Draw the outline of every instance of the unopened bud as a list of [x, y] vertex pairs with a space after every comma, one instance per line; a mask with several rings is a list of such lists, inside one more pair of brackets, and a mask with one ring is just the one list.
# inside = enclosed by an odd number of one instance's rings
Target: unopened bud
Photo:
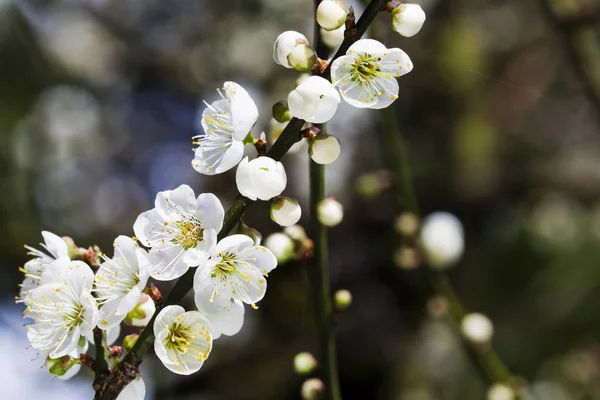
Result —
[[345, 24], [348, 11], [345, 5], [340, 0], [322, 0], [316, 10], [316, 20], [321, 27], [327, 31], [331, 31], [339, 28]]
[[307, 237], [305, 229], [302, 226], [298, 225], [294, 225], [286, 227], [283, 231], [283, 232], [287, 235], [293, 240], [299, 242], [300, 242], [306, 239]]
[[302, 386], [301, 390], [302, 400], [317, 400], [321, 398], [324, 390], [324, 384], [320, 379], [316, 378], [312, 378], [305, 381]]
[[296, 199], [280, 196], [274, 198], [270, 210], [270, 216], [273, 221], [278, 224], [285, 227], [293, 225], [297, 223], [301, 216], [301, 207]]
[[342, 43], [344, 39], [345, 26], [343, 25], [337, 29], [329, 31], [325, 30], [326, 29], [321, 28], [321, 37], [326, 46], [332, 49], [338, 48]]
[[394, 258], [394, 262], [400, 269], [410, 270], [418, 267], [420, 263], [420, 258], [418, 253], [415, 249], [408, 247], [404, 246], [395, 251]]
[[407, 37], [411, 37], [417, 34], [421, 30], [426, 18], [425, 13], [419, 4], [405, 3], [396, 7], [392, 12], [392, 28], [401, 35]]
[[303, 35], [298, 32], [294, 31], [285, 31], [278, 36], [274, 45], [274, 51], [273, 55], [274, 61], [278, 64], [283, 66], [287, 68], [295, 68], [288, 62], [288, 57], [294, 48], [298, 45], [308, 45], [309, 43], [307, 38]]
[[47, 371], [51, 374], [57, 377], [62, 380], [67, 380], [69, 379], [78, 373], [81, 367], [81, 362], [79, 358], [73, 358], [67, 355], [62, 357], [55, 359], [48, 357], [45, 364]]
[[287, 58], [290, 66], [299, 71], [310, 71], [312, 68], [316, 59], [316, 55], [313, 49], [309, 45], [305, 44], [299, 44], [292, 49]]
[[317, 361], [311, 353], [307, 352], [303, 352], [297, 354], [294, 358], [294, 368], [297, 373], [303, 375], [307, 375], [311, 373], [315, 369], [317, 365]]
[[145, 327], [148, 323], [152, 317], [156, 309], [154, 301], [150, 297], [149, 295], [142, 293], [140, 297], [140, 300], [134, 309], [129, 312], [124, 319], [123, 322], [128, 325], [141, 327]]
[[237, 228], [236, 233], [245, 235], [251, 238], [256, 246], [260, 245], [262, 240], [262, 234], [257, 230], [248, 226], [244, 223], [241, 220]]
[[288, 108], [287, 101], [281, 100], [273, 105], [272, 110], [272, 115], [275, 120], [281, 123], [284, 123], [291, 120], [291, 115]]
[[427, 216], [423, 222], [420, 238], [420, 242], [425, 257], [430, 266], [437, 269], [442, 269], [447, 268], [453, 265], [459, 260], [463, 253], [464, 249], [464, 234], [462, 225], [458, 218], [451, 214], [446, 212], [437, 212]]
[[341, 152], [341, 147], [338, 139], [331, 135], [318, 135], [311, 141], [309, 149], [309, 154], [312, 160], [318, 164], [329, 164], [337, 160]]
[[343, 206], [336, 200], [332, 196], [321, 201], [317, 206], [317, 217], [320, 222], [324, 225], [328, 227], [332, 227], [338, 225], [342, 221], [343, 217]]
[[464, 336], [473, 343], [482, 344], [488, 343], [492, 338], [494, 329], [491, 320], [485, 315], [478, 313], [472, 313], [465, 316], [461, 322], [461, 330]]
[[352, 301], [352, 296], [350, 291], [343, 289], [341, 290], [336, 291], [334, 298], [335, 308], [338, 310], [342, 310], [347, 308], [351, 305]]
[[139, 334], [134, 333], [129, 335], [128, 335], [123, 338], [122, 346], [128, 353], [133, 348], [139, 337]]
[[84, 253], [86, 249], [81, 249], [77, 246], [72, 238], [68, 236], [63, 236], [62, 239], [66, 244], [67, 246], [69, 257], [71, 260], [75, 260], [80, 259], [83, 250]]
[[489, 388], [487, 394], [487, 400], [515, 400], [515, 393], [513, 389], [507, 385], [500, 383], [496, 383]]
[[288, 104], [291, 114], [308, 122], [317, 123], [323, 123], [329, 121], [334, 115], [341, 100], [339, 94], [330, 81], [319, 76], [311, 76], [305, 80], [295, 89], [288, 94]]
[[294, 243], [290, 237], [282, 233], [273, 233], [266, 238], [264, 245], [267, 248], [274, 254], [278, 262], [278, 264], [282, 264], [295, 258], [295, 248]]
[[116, 360], [119, 360], [122, 354], [122, 347], [120, 346], [109, 346], [108, 349], [110, 357]]
[[419, 220], [414, 214], [406, 212], [407, 213], [403, 213], [396, 217], [394, 225], [396, 230], [400, 235], [405, 236], [414, 236], [418, 232], [419, 226]]

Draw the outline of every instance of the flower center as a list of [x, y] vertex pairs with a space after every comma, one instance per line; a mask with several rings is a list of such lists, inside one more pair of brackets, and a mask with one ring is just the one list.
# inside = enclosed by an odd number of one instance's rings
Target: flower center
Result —
[[236, 270], [236, 266], [237, 262], [235, 255], [231, 253], [226, 252], [222, 252], [217, 255], [221, 257], [221, 261], [217, 264], [211, 273], [211, 278], [217, 278], [221, 281], [225, 280], [229, 277], [233, 275]]
[[188, 221], [179, 221], [175, 222], [175, 224], [179, 230], [179, 232], [176, 237], [172, 241], [173, 243], [181, 245], [185, 251], [196, 246], [198, 242], [203, 240], [203, 230], [200, 225], [198, 221], [190, 220]]
[[71, 329], [82, 324], [84, 319], [83, 316], [85, 309], [81, 304], [77, 303], [73, 308], [64, 318], [67, 326]]
[[169, 326], [169, 332], [164, 342], [165, 347], [171, 350], [176, 350], [181, 353], [185, 353], [191, 345], [193, 336], [188, 328], [179, 323], [175, 323]]
[[351, 74], [352, 80], [361, 82], [362, 83], [366, 82], [372, 78], [380, 75], [380, 71], [378, 63], [380, 59], [374, 57], [369, 54], [364, 53], [357, 56], [352, 66], [352, 70]]

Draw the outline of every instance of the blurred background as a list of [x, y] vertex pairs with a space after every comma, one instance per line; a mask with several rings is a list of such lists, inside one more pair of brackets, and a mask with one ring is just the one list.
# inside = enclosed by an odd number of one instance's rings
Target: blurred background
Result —
[[[400, 133], [404, 136], [422, 214], [444, 209], [457, 215], [465, 226], [466, 250], [463, 259], [448, 273], [467, 309], [488, 314], [495, 326], [494, 346], [512, 372], [528, 381], [537, 400], [600, 399], [600, 28], [599, 0], [420, 0], [428, 19], [420, 34], [407, 40], [390, 30], [388, 13], [379, 16], [369, 35], [408, 52], [416, 68], [400, 80], [400, 96], [390, 110]], [[196, 115], [202, 99], [212, 102], [224, 81], [233, 80], [248, 89], [262, 113], [254, 133], [269, 132], [270, 106], [293, 89], [298, 74], [272, 62], [272, 44], [282, 30], [297, 30], [312, 38], [313, 3], [308, 0], [0, 0], [0, 194], [0, 289], [0, 349], [4, 399], [29, 399], [43, 392], [45, 398], [92, 398], [91, 373], [84, 372], [67, 382], [52, 379], [28, 345], [20, 316], [21, 306], [13, 303], [22, 276], [17, 270], [27, 259], [22, 244], [38, 245], [41, 229], [72, 237], [79, 246], [97, 245], [108, 250], [117, 234], [131, 235], [136, 215], [152, 207], [156, 193], [187, 183], [197, 192], [215, 192], [227, 207], [237, 195], [233, 171], [214, 177], [201, 176], [191, 168], [191, 136], [197, 133]], [[400, 240], [392, 223], [397, 213], [393, 180], [384, 161], [380, 137], [380, 112], [342, 106], [328, 129], [342, 141], [343, 153], [339, 160], [327, 167], [328, 193], [345, 205], [344, 223], [330, 230], [332, 287], [350, 289], [355, 302], [336, 317], [342, 391], [345, 399], [453, 400], [485, 398], [486, 384], [471, 364], [449, 324], [427, 312], [428, 291], [422, 271], [399, 257]], [[316, 351], [305, 265], [299, 262], [282, 265], [269, 277], [269, 292], [257, 311], [247, 309], [245, 327], [236, 337], [221, 338], [201, 372], [188, 377], [174, 376], [152, 357], [142, 367], [150, 396], [155, 399], [298, 399], [303, 379], [294, 373], [292, 359], [298, 351]], [[304, 151], [284, 157], [289, 180], [285, 194], [299, 199], [305, 211], [301, 224], [307, 223], [308, 155]], [[260, 203], [248, 210], [244, 222], [267, 235], [281, 229], [268, 218], [268, 204]], [[359, 16], [364, 7], [358, 2], [348, 2]]]

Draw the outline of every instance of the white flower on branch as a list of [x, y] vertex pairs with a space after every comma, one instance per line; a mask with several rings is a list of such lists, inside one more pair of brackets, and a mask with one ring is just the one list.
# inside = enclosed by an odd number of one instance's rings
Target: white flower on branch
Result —
[[331, 64], [331, 74], [333, 85], [338, 88], [345, 101], [357, 108], [366, 108], [379, 109], [387, 107], [398, 98], [399, 87], [395, 78], [403, 75], [411, 71], [413, 67], [411, 60], [405, 52], [397, 48], [388, 49], [381, 43], [372, 39], [363, 39], [354, 43], [348, 50], [345, 56], [340, 57]]
[[146, 256], [146, 252], [138, 247], [136, 242], [126, 236], [121, 235], [114, 240], [114, 257], [110, 259], [106, 258], [99, 268], [94, 279], [96, 297], [100, 306], [98, 326], [103, 329], [119, 324], [137, 305], [148, 280], [149, 276], [146, 263], [139, 264], [138, 260]]
[[144, 400], [146, 396], [146, 387], [144, 382], [142, 378], [139, 376], [133, 380], [123, 389], [119, 395], [116, 400]]
[[238, 190], [242, 195], [254, 201], [258, 199], [266, 201], [281, 194], [287, 185], [287, 177], [282, 163], [266, 156], [262, 156], [249, 161], [247, 157], [242, 160], [238, 166], [236, 173], [236, 182]]
[[329, 121], [334, 115], [340, 102], [339, 95], [331, 83], [327, 80], [318, 76], [311, 76], [303, 81], [299, 86], [288, 95], [288, 104], [290, 113], [296, 117], [314, 123], [323, 123]]
[[289, 57], [296, 46], [308, 46], [309, 42], [307, 38], [299, 32], [293, 31], [285, 31], [279, 35], [274, 44], [273, 53], [273, 58], [276, 63], [285, 67], [286, 68], [295, 68], [290, 62]]
[[216, 244], [217, 233], [221, 230], [224, 216], [224, 210], [219, 200], [215, 195], [208, 193], [201, 194], [196, 198], [192, 189], [186, 185], [182, 185], [176, 189], [157, 193], [155, 204], [155, 208], [141, 214], [134, 223], [134, 232], [143, 245], [151, 248], [148, 254], [139, 261], [145, 261], [150, 276], [158, 280], [170, 280], [180, 277], [191, 267], [196, 266], [208, 258], [211, 250]]
[[301, 208], [297, 200], [286, 197], [278, 197], [273, 200], [270, 211], [271, 220], [278, 224], [285, 227], [291, 226], [297, 223], [301, 217]]
[[419, 4], [409, 3], [405, 3], [397, 6], [392, 12], [392, 28], [401, 35], [407, 37], [411, 37], [417, 34], [421, 29], [425, 21], [426, 17], [425, 13]]
[[154, 322], [153, 331], [155, 336], [154, 347], [156, 354], [166, 368], [178, 374], [189, 375], [199, 370], [210, 353], [212, 346], [212, 338], [209, 328], [209, 323], [205, 316], [195, 311], [186, 311], [182, 306], [166, 306], [158, 315]]
[[347, 15], [347, 9], [343, 2], [336, 0], [322, 0], [318, 6], [316, 12], [316, 20], [320, 27], [327, 31], [332, 31], [337, 29], [344, 25]]
[[92, 271], [88, 265], [80, 261], [64, 261], [60, 260], [49, 265], [42, 274], [42, 280], [46, 281], [46, 276], [50, 275], [47, 281], [53, 283], [47, 283], [31, 291], [25, 303], [30, 311], [29, 317], [35, 320], [33, 324], [27, 326], [27, 335], [33, 347], [42, 352], [49, 352], [50, 358], [59, 358], [68, 354], [77, 348], [81, 335], [92, 341], [92, 330], [95, 325], [98, 312], [96, 302], [91, 293], [94, 276]]
[[263, 298], [266, 290], [266, 277], [277, 265], [277, 260], [271, 251], [265, 247], [254, 245], [253, 240], [245, 235], [236, 234], [225, 238], [218, 243], [210, 260], [198, 268], [195, 274], [194, 283], [195, 300], [199, 309], [202, 304], [210, 303], [224, 310], [230, 310], [232, 306], [232, 300], [250, 304], [253, 308], [257, 308], [255, 304]]
[[421, 245], [425, 257], [430, 266], [434, 268], [441, 269], [447, 268], [453, 265], [459, 260], [463, 253], [464, 249], [464, 234], [462, 225], [456, 216], [446, 212], [436, 212], [424, 218], [420, 238]]
[[223, 91], [216, 89], [222, 98], [210, 104], [205, 102], [207, 108], [202, 112], [200, 122], [204, 133], [193, 137], [194, 143], [199, 146], [195, 149], [195, 156], [192, 162], [192, 167], [200, 173], [208, 175], [218, 174], [227, 171], [239, 163], [243, 156], [244, 148], [244, 140], [258, 119], [258, 111], [254, 102], [245, 89], [236, 83], [232, 82], [224, 82]]

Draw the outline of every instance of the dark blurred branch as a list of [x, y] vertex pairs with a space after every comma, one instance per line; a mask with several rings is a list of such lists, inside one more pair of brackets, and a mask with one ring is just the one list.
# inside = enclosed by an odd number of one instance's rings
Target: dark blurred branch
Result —
[[578, 14], [574, 16], [563, 17], [559, 14], [550, 0], [541, 0], [542, 7], [549, 21], [557, 32], [561, 35], [564, 48], [569, 59], [576, 73], [584, 87], [587, 97], [596, 109], [597, 118], [600, 120], [600, 60], [596, 55], [598, 51], [595, 37], [586, 25], [597, 24], [600, 19], [600, 6], [596, 6], [595, 10], [580, 10]]

